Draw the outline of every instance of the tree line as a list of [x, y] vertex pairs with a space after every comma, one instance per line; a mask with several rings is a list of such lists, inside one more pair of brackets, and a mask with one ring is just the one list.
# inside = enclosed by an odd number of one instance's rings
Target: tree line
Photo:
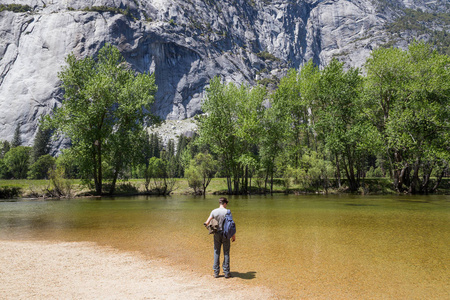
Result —
[[[392, 186], [397, 192], [424, 193], [436, 191], [449, 170], [450, 152], [449, 120], [450, 108], [450, 60], [448, 56], [439, 54], [426, 44], [415, 42], [406, 50], [393, 48], [373, 50], [362, 70], [355, 68], [345, 69], [344, 64], [334, 59], [321, 70], [310, 61], [299, 70], [290, 70], [274, 91], [269, 91], [263, 86], [250, 87], [245, 85], [225, 84], [217, 77], [212, 79], [202, 106], [203, 114], [197, 116], [198, 134], [193, 138], [182, 137], [163, 146], [159, 136], [144, 129], [150, 126], [156, 126], [162, 121], [150, 113], [156, 90], [154, 75], [136, 73], [129, 68], [117, 48], [106, 44], [96, 57], [77, 59], [71, 54], [66, 60], [67, 64], [59, 74], [64, 92], [64, 100], [51, 117], [47, 116], [38, 131], [33, 148], [20, 146], [20, 125], [12, 142], [2, 142], [0, 146], [0, 178], [46, 178], [50, 175], [68, 178], [80, 178], [98, 194], [108, 193], [114, 194], [118, 179], [144, 178], [146, 193], [168, 194], [175, 188], [175, 178], [185, 177], [196, 193], [205, 193], [212, 177], [224, 177], [227, 183], [227, 193], [235, 194], [272, 191], [275, 182], [282, 182], [287, 192], [294, 182], [299, 190], [310, 191], [337, 188], [354, 192], [365, 187], [366, 178], [391, 177]], [[49, 153], [49, 141], [51, 135], [70, 139], [71, 146], [54, 159]]]
[[397, 192], [424, 193], [436, 191], [449, 168], [450, 150], [450, 57], [435, 52], [428, 44], [413, 42], [406, 51], [395, 48], [374, 50], [364, 65], [364, 76], [359, 68], [344, 69], [344, 64], [334, 59], [321, 70], [310, 61], [298, 71], [290, 70], [286, 77], [282, 78], [276, 90], [270, 94], [261, 86], [252, 88], [221, 83], [219, 78], [212, 79], [203, 107], [205, 114], [199, 118], [199, 132], [201, 142], [208, 145], [223, 168], [228, 184], [228, 194], [248, 193], [248, 184], [252, 177], [264, 179], [264, 187], [272, 190], [274, 178], [283, 178], [286, 185], [293, 179], [304, 187], [321, 186], [325, 191], [331, 184], [331, 178], [337, 187], [342, 187], [344, 182], [349, 191], [353, 192], [364, 186], [364, 179], [368, 176], [389, 176], [392, 180], [392, 186]]

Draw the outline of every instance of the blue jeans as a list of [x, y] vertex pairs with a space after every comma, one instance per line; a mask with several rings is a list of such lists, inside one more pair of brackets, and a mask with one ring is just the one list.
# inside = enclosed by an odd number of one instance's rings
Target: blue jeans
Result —
[[223, 266], [223, 270], [225, 274], [231, 273], [230, 272], [230, 239], [226, 239], [223, 235], [222, 231], [221, 231], [214, 233], [214, 262], [213, 269], [215, 273], [215, 274], [219, 274], [220, 270], [220, 255], [222, 244], [223, 246], [224, 257]]

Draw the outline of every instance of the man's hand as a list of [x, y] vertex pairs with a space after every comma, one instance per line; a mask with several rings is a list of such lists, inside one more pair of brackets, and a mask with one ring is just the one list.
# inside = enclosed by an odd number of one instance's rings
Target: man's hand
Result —
[[235, 242], [236, 239], [235, 234], [231, 239], [232, 242]]

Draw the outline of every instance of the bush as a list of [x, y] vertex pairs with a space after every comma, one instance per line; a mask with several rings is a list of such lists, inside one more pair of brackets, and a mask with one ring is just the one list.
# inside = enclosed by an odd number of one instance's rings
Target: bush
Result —
[[0, 4], [0, 12], [3, 11], [11, 11], [16, 13], [27, 12], [31, 11], [32, 9], [30, 6], [26, 5], [14, 4], [10, 4], [6, 5]]
[[56, 198], [65, 197], [71, 197], [73, 194], [73, 183], [71, 179], [66, 179], [64, 173], [64, 168], [57, 168], [49, 170], [49, 176], [51, 185], [47, 189], [48, 194], [52, 197], [58, 197]]
[[193, 189], [195, 194], [201, 194], [202, 180], [199, 170], [192, 165], [185, 170], [185, 176], [187, 179], [189, 187]]
[[9, 170], [12, 174], [14, 178], [19, 179], [26, 179], [29, 167], [31, 147], [19, 146], [18, 147], [12, 148], [5, 154], [4, 161]]
[[0, 179], [10, 179], [12, 177], [11, 173], [10, 173], [8, 168], [3, 160], [4, 159], [0, 159]]
[[56, 159], [51, 156], [51, 155], [47, 154], [47, 155], [40, 156], [36, 162], [30, 167], [30, 171], [28, 173], [28, 178], [31, 179], [47, 179], [49, 170], [54, 168], [55, 166]]
[[4, 187], [0, 187], [0, 199], [9, 199], [20, 196], [21, 192], [21, 188], [19, 187], [10, 187], [6, 186]]
[[368, 178], [380, 178], [384, 177], [384, 175], [382, 169], [379, 167], [375, 168], [375, 169], [372, 167], [367, 171], [366, 176]]

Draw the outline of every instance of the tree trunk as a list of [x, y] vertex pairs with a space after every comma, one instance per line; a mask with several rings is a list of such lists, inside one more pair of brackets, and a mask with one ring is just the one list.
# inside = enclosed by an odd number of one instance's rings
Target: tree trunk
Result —
[[443, 168], [438, 177], [436, 183], [432, 189], [432, 192], [435, 192], [438, 188], [441, 182], [443, 177], [447, 171], [449, 166], [448, 164], [448, 162], [444, 168]]
[[341, 184], [340, 166], [339, 164], [338, 155], [336, 155], [336, 175], [338, 186], [338, 188], [341, 188], [342, 185]]

